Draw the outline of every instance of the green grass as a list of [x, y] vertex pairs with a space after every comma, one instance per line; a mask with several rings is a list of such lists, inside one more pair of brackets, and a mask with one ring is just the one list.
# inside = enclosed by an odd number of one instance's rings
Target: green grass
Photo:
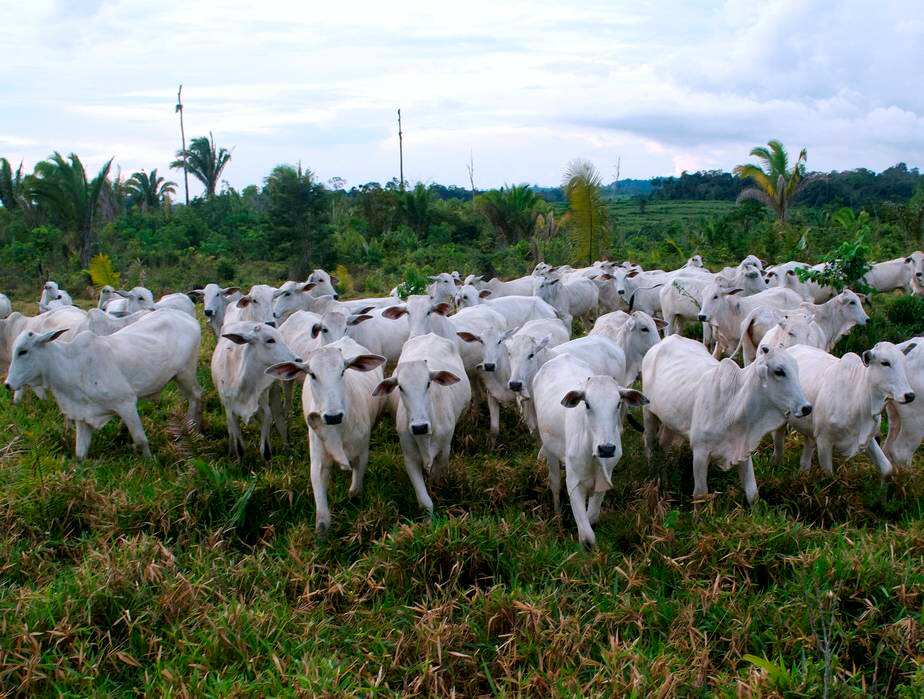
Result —
[[650, 230], [658, 231], [675, 224], [686, 227], [696, 224], [702, 220], [720, 216], [731, 211], [735, 205], [733, 201], [653, 200], [646, 205], [643, 213], [637, 201], [624, 199], [611, 203], [610, 210], [616, 229], [629, 238]]
[[[642, 456], [640, 434], [627, 432], [624, 455], [597, 529], [598, 548], [587, 552], [578, 545], [569, 510], [555, 518], [535, 443], [508, 413], [500, 440], [489, 438], [486, 415], [467, 416], [460, 426], [448, 475], [431, 489], [437, 514], [433, 523], [422, 518], [407, 480], [393, 428], [386, 419], [376, 429], [364, 495], [350, 502], [345, 474], [334, 473], [331, 532], [325, 541], [315, 539], [305, 426], [293, 413], [291, 443], [265, 464], [256, 453], [257, 430], [248, 427], [248, 457], [242, 465], [227, 457], [224, 419], [206, 369], [212, 339], [203, 344], [201, 382], [208, 387], [203, 435], [188, 435], [180, 428], [183, 408], [172, 386], [159, 402], [144, 402], [141, 413], [157, 461], [135, 458], [126, 432], [115, 421], [96, 433], [88, 462], [75, 464], [72, 439], [53, 404], [31, 397], [18, 407], [0, 397], [0, 689], [12, 694], [329, 695], [356, 694], [653, 695], [821, 695], [829, 648], [832, 696], [879, 694], [918, 696], [924, 689], [919, 659], [924, 651], [924, 477], [920, 464], [883, 485], [867, 460], [837, 465], [835, 477], [797, 472], [798, 439], [790, 439], [786, 464], [775, 470], [765, 444], [755, 458], [762, 499], [751, 509], [744, 504], [735, 473], [711, 472], [712, 501], [694, 512], [688, 453], [678, 453], [655, 465], [666, 477], [660, 490]], [[920, 328], [920, 316], [888, 299], [876, 302]], [[879, 308], [871, 327], [885, 334], [896, 325]]]

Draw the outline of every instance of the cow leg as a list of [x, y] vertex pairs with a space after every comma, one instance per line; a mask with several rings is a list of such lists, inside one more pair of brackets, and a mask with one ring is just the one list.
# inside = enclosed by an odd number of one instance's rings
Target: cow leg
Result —
[[523, 418], [531, 435], [536, 433], [537, 427], [537, 418], [534, 404], [531, 398], [518, 398], [518, 404]]
[[883, 479], [892, 474], [893, 470], [892, 464], [883, 452], [875, 438], [872, 438], [867, 449], [867, 453], [877, 466]]
[[352, 475], [351, 484], [349, 490], [349, 495], [351, 498], [358, 497], [362, 490], [364, 478], [368, 463], [369, 455], [368, 445], [358, 457], [355, 465], [352, 470]]
[[240, 426], [235, 416], [230, 412], [226, 412], [226, 421], [229, 437], [229, 452], [230, 456], [235, 457], [241, 462], [244, 457], [244, 444]]
[[330, 472], [330, 459], [321, 453], [320, 449], [312, 449], [310, 463], [310, 477], [316, 510], [316, 533], [320, 536], [326, 535], [330, 525], [331, 517], [329, 509], [327, 494]]
[[655, 444], [658, 436], [660, 422], [656, 415], [647, 407], [643, 407], [644, 446], [646, 459], [650, 465], [654, 451]]
[[786, 426], [784, 425], [773, 432], [773, 462], [774, 466], [780, 466], [783, 459], [785, 448]]
[[266, 391], [260, 399], [261, 409], [261, 423], [260, 446], [261, 454], [265, 460], [269, 461], [272, 456], [272, 451], [270, 443], [271, 431], [273, 420], [272, 409], [269, 398], [270, 391]]
[[82, 460], [86, 458], [90, 447], [93, 429], [89, 424], [81, 420], [76, 420], [76, 457], [78, 461]]
[[488, 408], [490, 420], [490, 433], [495, 436], [499, 434], [499, 418], [500, 406], [498, 401], [491, 395], [490, 391], [486, 391]]
[[543, 448], [539, 451], [539, 458], [545, 459], [548, 470], [549, 480], [549, 486], [552, 496], [554, 510], [556, 515], [560, 515], [561, 511], [560, 502], [561, 476], [561, 464], [557, 457], [551, 454]]
[[593, 547], [595, 544], [595, 536], [586, 510], [587, 494], [586, 490], [583, 486], [574, 476], [570, 475], [571, 469], [568, 468], [566, 462], [566, 484], [572, 508], [572, 512], [577, 526], [579, 539], [584, 546]]
[[707, 323], [702, 323], [702, 332], [703, 342], [706, 347], [709, 348], [712, 346], [714, 340], [711, 326]]
[[800, 466], [802, 471], [805, 472], [810, 470], [812, 466], [812, 459], [815, 451], [816, 443], [813, 437], [806, 436], [805, 439], [803, 449], [800, 458]]
[[694, 449], [693, 460], [693, 468], [694, 484], [693, 499], [704, 498], [708, 493], [708, 477], [709, 453], [702, 449]]
[[194, 429], [199, 429], [201, 425], [201, 418], [202, 408], [201, 404], [202, 390], [196, 379], [196, 364], [193, 363], [189, 366], [184, 368], [175, 378], [181, 393], [188, 402], [187, 419], [187, 427]]
[[286, 413], [283, 392], [283, 388], [278, 381], [271, 386], [270, 390], [269, 399], [273, 424], [284, 445], [288, 445], [287, 417], [289, 415]]
[[833, 446], [829, 440], [820, 436], [816, 438], [816, 442], [818, 453], [818, 457], [819, 463], [826, 473], [833, 474]]
[[295, 381], [285, 381], [283, 384], [283, 399], [285, 411], [285, 415], [288, 417], [292, 410], [294, 395], [294, 389]]
[[604, 496], [604, 492], [595, 492], [589, 496], [588, 511], [588, 519], [591, 525], [595, 525], [599, 518], [601, 511], [602, 504]]
[[752, 458], [750, 455], [747, 459], [738, 463], [738, 468], [740, 483], [745, 493], [748, 504], [752, 505], [757, 496], [758, 492], [753, 466]]
[[405, 468], [411, 481], [419, 505], [427, 511], [432, 518], [433, 512], [433, 503], [427, 491], [423, 475], [418, 448], [412, 436], [407, 433], [399, 432], [399, 438], [404, 456]]
[[137, 407], [135, 403], [131, 403], [125, 405], [117, 411], [123, 422], [128, 429], [136, 449], [140, 451], [145, 458], [151, 458], [151, 453], [148, 441], [139, 416], [137, 411]]

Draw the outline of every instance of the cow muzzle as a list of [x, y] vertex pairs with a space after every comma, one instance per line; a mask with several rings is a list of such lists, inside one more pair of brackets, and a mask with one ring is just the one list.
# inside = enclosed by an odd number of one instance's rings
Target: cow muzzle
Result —
[[915, 393], [913, 392], [906, 392], [903, 397], [904, 399], [901, 403], [906, 404], [913, 402], [915, 399]]
[[809, 404], [805, 404], [799, 408], [796, 412], [796, 417], [805, 417], [811, 414], [813, 407]]
[[523, 387], [522, 382], [518, 381], [508, 381], [508, 388], [513, 392], [517, 393], [521, 392]]
[[204, 309], [204, 314], [207, 318], [211, 318], [214, 314], [214, 310], [212, 309]]
[[486, 372], [494, 372], [496, 367], [494, 363], [485, 363], [481, 366], [483, 366], [483, 370]]
[[697, 317], [699, 321], [703, 322], [707, 322], [708, 321], [708, 317], [706, 314], [700, 313]]
[[323, 418], [326, 425], [338, 425], [342, 423], [344, 415], [342, 412], [334, 414], [324, 414]]
[[613, 444], [599, 444], [596, 449], [598, 458], [610, 458], [614, 457], [616, 450], [616, 446]]
[[411, 425], [411, 431], [414, 436], [421, 436], [429, 434], [430, 430], [430, 426], [429, 423], [416, 423]]

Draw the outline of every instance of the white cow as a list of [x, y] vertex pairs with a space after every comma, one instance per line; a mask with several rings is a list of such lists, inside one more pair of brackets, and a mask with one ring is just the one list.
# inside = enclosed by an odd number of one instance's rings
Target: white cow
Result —
[[480, 291], [471, 285], [465, 285], [460, 288], [455, 298], [457, 307], [461, 309], [482, 305], [489, 307], [504, 316], [507, 323], [508, 328], [518, 328], [530, 320], [547, 319], [557, 319], [556, 309], [538, 297], [532, 296], [508, 296], [495, 299], [490, 298], [491, 292], [487, 290]]
[[437, 275], [428, 277], [431, 283], [428, 285], [427, 290], [430, 299], [436, 303], [453, 303], [457, 289], [456, 281], [451, 274], [443, 272]]
[[566, 486], [581, 543], [587, 546], [596, 545], [592, 526], [599, 517], [603, 496], [612, 485], [613, 470], [622, 455], [621, 432], [621, 415], [625, 406], [642, 406], [648, 401], [640, 392], [622, 386], [610, 376], [596, 375], [588, 364], [567, 353], [550, 360], [538, 372], [533, 383], [538, 429], [542, 444], [540, 455], [547, 463], [550, 487], [556, 513], [560, 512], [560, 471], [564, 465]]
[[311, 272], [306, 282], [315, 285], [312, 289], [312, 293], [317, 296], [330, 295], [336, 300], [339, 296], [333, 286], [339, 282], [335, 275], [331, 275], [323, 269], [316, 269]]
[[274, 423], [281, 436], [286, 437], [285, 420], [281, 410], [281, 401], [277, 402], [271, 392], [281, 397], [281, 392], [271, 390], [277, 381], [265, 372], [267, 368], [276, 364], [302, 361], [286, 345], [278, 330], [262, 322], [246, 321], [229, 321], [227, 317], [211, 360], [212, 378], [225, 412], [229, 436], [229, 453], [243, 460], [244, 444], [239, 419], [246, 424], [259, 410], [261, 421], [260, 452], [266, 460], [271, 458], [270, 431]]
[[6, 381], [7, 387], [17, 391], [26, 385], [42, 385], [50, 390], [63, 414], [76, 423], [76, 457], [80, 460], [87, 456], [93, 431], [117, 415], [128, 428], [135, 446], [146, 457], [151, 456], [148, 441], [137, 411], [137, 399], [157, 395], [169, 381], [175, 379], [181, 392], [189, 402], [187, 418], [192, 425], [199, 425], [201, 390], [195, 378], [201, 336], [198, 323], [188, 316], [170, 310], [150, 314], [120, 331], [108, 336], [100, 336], [83, 331], [70, 342], [52, 342], [67, 332], [63, 327], [38, 334], [28, 331], [21, 333], [14, 344], [14, 355]]
[[[885, 407], [889, 423], [888, 437], [883, 445], [883, 451], [894, 466], [910, 467], [915, 452], [924, 438], [924, 401], [915, 401], [909, 404], [887, 399]], [[924, 338], [914, 338], [895, 346], [906, 355], [906, 372], [912, 391], [917, 395], [924, 395]]]
[[435, 303], [426, 295], [411, 295], [404, 304], [391, 306], [382, 312], [383, 317], [396, 321], [406, 315], [409, 328], [409, 338], [431, 333], [455, 341], [467, 372], [472, 376], [483, 357], [481, 347], [478, 343], [465, 341], [459, 335], [462, 331], [480, 337], [492, 330], [502, 332], [507, 329], [505, 318], [495, 310], [483, 305], [463, 309], [448, 317], [449, 303]]
[[[715, 275], [710, 275], [699, 273], [691, 274], [677, 273], [670, 281], [661, 286], [658, 293], [661, 313], [667, 325], [665, 332], [667, 335], [682, 331], [684, 322], [697, 320], [705, 288], [715, 281], [726, 288], [741, 288], [743, 295], [750, 296], [768, 288], [760, 273], [754, 266], [743, 264], [736, 268], [729, 268]], [[704, 341], [709, 341], [708, 325], [704, 328]]]
[[227, 307], [238, 300], [242, 295], [239, 287], [232, 286], [223, 288], [214, 283], [210, 283], [201, 289], [195, 289], [189, 292], [190, 296], [202, 299], [203, 303], [203, 311], [210, 329], [217, 338], [220, 334]]
[[261, 322], [276, 327], [276, 321], [273, 312], [273, 295], [277, 289], [267, 285], [259, 284], [252, 287], [247, 295], [241, 297], [227, 307], [223, 325], [243, 321]]
[[533, 290], [534, 278], [532, 274], [509, 281], [504, 281], [497, 278], [493, 278], [484, 284], [483, 288], [491, 291], [493, 298], [497, 298], [514, 295], [519, 296], [526, 296], [533, 295]]
[[195, 317], [195, 305], [188, 295], [184, 293], [171, 293], [163, 296], [154, 304], [154, 309], [170, 309], [179, 311]]
[[876, 290], [883, 292], [898, 289], [920, 295], [924, 292], [924, 252], [917, 251], [910, 256], [874, 264], [870, 270], [864, 275], [863, 280], [866, 284]]
[[798, 269], [804, 269], [818, 271], [824, 271], [826, 263], [811, 265], [800, 262], [791, 261], [768, 268], [766, 272], [767, 285], [788, 288], [801, 295], [804, 300], [816, 303], [822, 303], [833, 297], [837, 292], [833, 287], [820, 285], [816, 282], [811, 280], [802, 281], [798, 274]]
[[316, 530], [323, 535], [329, 529], [331, 517], [327, 495], [331, 469], [334, 464], [353, 475], [348, 495], [355, 497], [360, 494], [368, 461], [371, 431], [381, 411], [383, 399], [372, 394], [383, 379], [382, 365], [386, 362], [384, 357], [369, 353], [367, 349], [349, 338], [344, 337], [311, 352], [302, 363], [279, 363], [267, 370], [272, 375], [288, 381], [297, 376], [305, 377], [302, 398], [303, 415], [308, 428], [311, 485], [316, 507]]
[[714, 356], [718, 357], [735, 352], [739, 344], [742, 322], [753, 309], [760, 307], [778, 308], [782, 310], [796, 308], [802, 303], [802, 298], [792, 290], [781, 288], [771, 288], [748, 297], [743, 296], [740, 288], [729, 289], [714, 281], [703, 290], [703, 302], [698, 315], [699, 320], [712, 326], [716, 341]]
[[110, 335], [136, 322], [153, 311], [147, 309], [138, 311], [127, 316], [113, 316], [97, 308], [87, 312], [86, 320], [80, 327], [81, 331], [85, 329], [97, 335]]
[[100, 288], [97, 307], [100, 310], [105, 311], [107, 306], [116, 297], [115, 288], [107, 284]]
[[432, 516], [433, 504], [425, 485], [423, 471], [435, 479], [448, 464], [455, 427], [459, 418], [471, 400], [471, 387], [455, 342], [434, 334], [429, 333], [410, 338], [405, 345], [398, 363], [391, 377], [383, 380], [373, 392], [373, 396], [391, 394], [396, 420], [396, 426], [408, 475], [413, 485], [418, 503]]
[[[790, 344], [808, 344], [828, 351], [856, 325], [865, 326], [869, 319], [862, 306], [861, 300], [855, 293], [848, 289], [821, 305], [803, 302], [796, 311], [813, 320], [821, 334], [823, 341], [820, 345], [814, 338], [804, 342], [795, 342]], [[777, 309], [763, 306], [752, 310], [741, 323], [740, 338], [745, 363], [752, 361], [761, 340], [786, 314]], [[789, 332], [798, 332], [797, 327], [790, 327]], [[787, 315], [798, 315], [792, 312]]]
[[114, 296], [106, 305], [106, 312], [117, 317], [129, 315], [138, 311], [147, 309], [151, 311], [154, 307], [154, 302], [153, 293], [147, 288], [141, 286], [137, 286], [128, 291], [122, 290], [114, 290]]
[[[784, 312], [776, 309], [761, 308], [753, 310], [744, 321], [740, 344], [744, 365], [750, 364], [756, 356], [760, 343], [774, 349], [784, 349], [799, 344], [804, 344], [823, 349], [827, 349], [827, 339], [824, 332], [811, 315], [799, 309]], [[762, 327], [770, 326], [765, 333], [762, 328], [758, 331], [752, 330], [751, 319], [759, 315], [759, 320], [753, 321], [755, 324], [760, 323]]]
[[[839, 359], [820, 349], [799, 344], [787, 350], [797, 362], [804, 390], [815, 408], [811, 416], [790, 417], [789, 424], [806, 437], [800, 461], [803, 470], [810, 469], [816, 446], [820, 465], [828, 473], [833, 473], [833, 456], [835, 452], [848, 459], [865, 450], [885, 478], [892, 472], [892, 466], [875, 439], [879, 431], [880, 415], [887, 399], [904, 404], [910, 403], [916, 398], [907, 377], [904, 352], [890, 342], [880, 342], [860, 356], [850, 352]], [[775, 440], [775, 459], [779, 462], [782, 457], [783, 440], [781, 429]], [[912, 343], [903, 349], [909, 352], [916, 345]]]
[[562, 281], [561, 277], [539, 276], [534, 279], [533, 295], [541, 299], [554, 308], [558, 316], [570, 328], [574, 317], [586, 317], [596, 313], [599, 301], [599, 292], [596, 284], [591, 279], [580, 277], [567, 281]]
[[72, 299], [68, 292], [60, 288], [56, 282], [52, 281], [48, 281], [44, 284], [43, 289], [39, 302], [39, 308], [40, 312], [44, 312], [65, 306], [69, 306], [73, 305]]
[[693, 452], [694, 497], [701, 498], [708, 493], [707, 475], [710, 462], [717, 462], [724, 470], [737, 464], [740, 480], [748, 502], [752, 502], [758, 496], [751, 455], [765, 434], [783, 426], [788, 415], [808, 415], [812, 409], [800, 386], [798, 365], [788, 352], [766, 348], [753, 363], [743, 369], [730, 359], [719, 361], [710, 355], [701, 343], [672, 334], [649, 351], [642, 362], [642, 389], [651, 403], [645, 407], [645, 451], [650, 463], [655, 442], [660, 433], [662, 447], [679, 437], [688, 440]]

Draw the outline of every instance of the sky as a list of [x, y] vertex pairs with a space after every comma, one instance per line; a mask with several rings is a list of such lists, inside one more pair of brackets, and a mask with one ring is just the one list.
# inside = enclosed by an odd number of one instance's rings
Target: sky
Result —
[[183, 82], [186, 138], [213, 133], [218, 143], [234, 150], [224, 177], [235, 188], [260, 183], [275, 164], [300, 162], [324, 181], [337, 175], [352, 185], [398, 177], [396, 108], [403, 110], [405, 179], [467, 186], [469, 160], [479, 189], [523, 182], [557, 186], [570, 159], [587, 158], [605, 178], [642, 178], [705, 169], [732, 169], [756, 145], [778, 137], [793, 151], [807, 147], [810, 170], [868, 168], [879, 171], [897, 162], [924, 167], [924, 12], [919, 0], [744, 2], [617, 1], [572, 3], [510, 0], [483, 2], [297, 2], [66, 0], [0, 0], [5, 67], [0, 76], [0, 155], [30, 167], [54, 151], [75, 152], [94, 170], [113, 155], [124, 176], [141, 168], [166, 173], [180, 143], [175, 90]]

